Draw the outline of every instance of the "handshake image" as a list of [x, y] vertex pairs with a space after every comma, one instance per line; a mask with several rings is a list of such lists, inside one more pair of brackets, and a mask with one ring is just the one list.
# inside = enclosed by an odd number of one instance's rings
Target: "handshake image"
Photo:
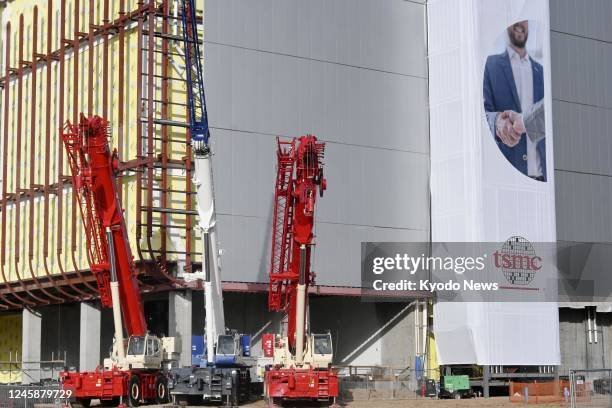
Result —
[[537, 143], [545, 137], [545, 123], [544, 104], [542, 99], [540, 101], [532, 105], [530, 109], [524, 113], [519, 113], [512, 110], [508, 110], [498, 113], [495, 122], [495, 134], [502, 142], [509, 147], [515, 147], [519, 142], [521, 137], [525, 132], [532, 142]]

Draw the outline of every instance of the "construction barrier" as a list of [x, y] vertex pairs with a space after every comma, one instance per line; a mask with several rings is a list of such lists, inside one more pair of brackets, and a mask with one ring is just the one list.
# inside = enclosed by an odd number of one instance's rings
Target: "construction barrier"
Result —
[[589, 407], [608, 407], [612, 406], [612, 369], [586, 369], [584, 370], [570, 370], [570, 395], [572, 408]]
[[[363, 366], [348, 366], [339, 368], [339, 400], [344, 402], [374, 400], [402, 400], [426, 397], [433, 391], [425, 388], [423, 378], [430, 378], [439, 373], [427, 372], [421, 370], [417, 371], [409, 368], [400, 369], [387, 367]], [[434, 389], [434, 394], [438, 391]]]
[[58, 380], [59, 373], [67, 368], [65, 359], [56, 359], [53, 352], [51, 360], [30, 361], [21, 361], [15, 353], [15, 357], [11, 354], [8, 360], [0, 360], [0, 384], [26, 384], [30, 383], [34, 384], [42, 382], [52, 382]]
[[542, 404], [564, 402], [570, 402], [570, 393], [571, 389], [570, 382], [566, 380], [552, 381], [532, 380], [534, 381], [511, 381], [509, 384], [509, 398], [510, 402], [519, 403], [538, 404]]

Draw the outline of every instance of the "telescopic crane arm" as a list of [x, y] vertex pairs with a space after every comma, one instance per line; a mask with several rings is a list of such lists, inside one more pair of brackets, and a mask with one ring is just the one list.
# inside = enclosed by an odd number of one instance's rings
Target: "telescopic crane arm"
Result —
[[323, 163], [325, 144], [316, 140], [315, 136], [309, 135], [290, 142], [278, 141], [277, 164], [277, 175], [275, 189], [275, 198], [273, 234], [269, 294], [269, 310], [280, 311], [288, 313], [288, 325], [287, 336], [289, 347], [299, 360], [304, 349], [305, 323], [308, 286], [314, 282], [314, 276], [310, 269], [311, 250], [313, 243], [314, 214], [317, 192], [321, 197], [326, 187], [326, 181], [323, 175]]
[[314, 284], [315, 273], [311, 271], [311, 253], [314, 246], [314, 218], [317, 195], [322, 196], [327, 184], [323, 174], [323, 163], [325, 144], [311, 134], [288, 142], [278, 141], [277, 168], [273, 221], [273, 234], [269, 291], [269, 310], [287, 313], [288, 322], [286, 335], [266, 334], [264, 340], [264, 353], [273, 360], [265, 375], [264, 395], [272, 404], [295, 401], [332, 402], [338, 395], [338, 372], [332, 367], [333, 353], [331, 333], [316, 334], [307, 329], [306, 316], [308, 308], [308, 287]]
[[[137, 278], [120, 201], [118, 197], [115, 174], [117, 167], [117, 152], [111, 152], [108, 141], [108, 120], [97, 116], [89, 117], [81, 116], [78, 124], [67, 123], [62, 136], [72, 174], [73, 188], [77, 198], [86, 236], [87, 254], [91, 269], [96, 278], [102, 306], [112, 308], [117, 312], [121, 310], [124, 323], [128, 336], [143, 336], [148, 332]], [[112, 287], [118, 292], [120, 308], [113, 304]]]
[[205, 295], [207, 360], [209, 364], [215, 363], [215, 347], [219, 335], [225, 334], [225, 328], [218, 248], [214, 196], [212, 162], [212, 154], [209, 144], [210, 135], [208, 121], [203, 79], [202, 58], [200, 50], [200, 40], [198, 34], [194, 0], [181, 0], [182, 8], [183, 41], [185, 46], [185, 54], [189, 128], [193, 145], [195, 167], [193, 181], [196, 187], [197, 205], [197, 210], [199, 218], [198, 225], [202, 235], [202, 266]]
[[[98, 116], [85, 117], [82, 113], [78, 123], [73, 124], [68, 121], [63, 130], [62, 137], [72, 175], [73, 190], [78, 202], [85, 233], [87, 254], [89, 266], [96, 279], [102, 305], [112, 309], [115, 335], [112, 351], [109, 357], [104, 359], [104, 370], [78, 372], [68, 371], [59, 373], [63, 389], [70, 389], [79, 404], [89, 406], [91, 399], [99, 399], [102, 403], [126, 398], [130, 406], [136, 406], [142, 402], [167, 402], [168, 383], [161, 366], [164, 361], [176, 360], [178, 356], [176, 339], [169, 337], [160, 338], [148, 332], [136, 273], [116, 183], [118, 160], [116, 150], [111, 153], [108, 137], [108, 121]], [[127, 333], [127, 349], [123, 329], [124, 325]]]
[[189, 124], [191, 138], [194, 143], [196, 152], [201, 149], [207, 148], [210, 135], [208, 121], [203, 79], [202, 58], [198, 33], [195, 4], [195, 0], [181, 0], [182, 10], [183, 41], [185, 46], [185, 58]]

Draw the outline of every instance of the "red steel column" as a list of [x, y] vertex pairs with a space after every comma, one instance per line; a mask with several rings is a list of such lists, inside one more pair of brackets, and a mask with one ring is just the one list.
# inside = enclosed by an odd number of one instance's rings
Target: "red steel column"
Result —
[[[168, 120], [168, 71], [169, 57], [168, 59], [169, 46], [167, 38], [162, 38], [162, 49], [161, 82], [161, 116], [164, 120]], [[168, 126], [162, 126], [161, 155], [162, 166], [161, 171], [161, 208], [168, 208], [168, 196], [167, 192], [168, 184], [168, 176], [167, 172], [168, 160]], [[160, 233], [161, 237], [161, 261], [166, 263], [166, 255], [167, 225], [168, 217], [166, 212], [161, 212], [161, 229]], [[169, 4], [169, 0], [164, 0], [162, 6], [163, 10], [162, 35], [168, 34], [169, 24], [168, 25]]]
[[148, 25], [147, 27], [148, 35], [147, 37], [148, 41], [147, 48], [148, 52], [147, 63], [147, 152], [146, 156], [147, 158], [147, 227], [146, 241], [151, 261], [156, 259], [153, 251], [151, 238], [153, 233], [152, 229], [153, 217], [153, 178], [154, 142], [154, 132], [155, 128], [154, 119], [154, 101], [155, 97], [154, 78], [154, 67], [155, 55], [154, 50], [155, 44], [154, 40], [155, 24], [155, 13], [154, 0], [149, 0], [149, 8], [147, 18]]
[[[88, 67], [87, 71], [88, 75], [87, 86], [88, 86], [87, 91], [88, 116], [91, 117], [93, 114], [93, 89], [94, 67], [94, 4], [94, 0], [89, 0], [88, 11], [89, 11], [87, 40], [88, 42]], [[102, 93], [106, 90], [102, 89]], [[78, 123], [75, 119], [74, 123]]]
[[109, 13], [109, 0], [104, 0], [103, 6], [102, 27], [103, 50], [102, 63], [102, 115], [104, 118], [108, 118], [108, 95], [109, 91], [108, 80], [108, 71], [109, 49], [108, 35]]
[[[72, 42], [73, 60], [73, 96], [72, 109], [73, 123], [78, 123], [80, 110], [78, 105], [79, 101], [78, 95], [79, 91], [79, 49], [80, 39], [86, 36], [84, 33], [79, 31], [80, 25], [80, 10], [79, 0], [74, 0], [74, 37]], [[77, 196], [73, 187], [72, 194], [71, 229], [71, 259], [74, 270], [80, 277], [80, 272], [76, 257], [76, 252], [78, 249], [76, 236], [77, 224], [77, 213], [78, 205], [76, 201]], [[98, 289], [86, 282], [82, 282], [97, 295]]]
[[[30, 63], [31, 69], [31, 98], [30, 127], [29, 131], [30, 137], [29, 150], [30, 148], [29, 169], [29, 189], [27, 193], [29, 200], [29, 217], [28, 261], [28, 265], [31, 277], [40, 291], [50, 298], [60, 302], [63, 299], [53, 295], [43, 288], [38, 280], [32, 264], [34, 256], [35, 224], [34, 198], [35, 190], [36, 150], [37, 128], [36, 130], [37, 96], [38, 87], [37, 78], [37, 68], [38, 56], [37, 52], [38, 40], [38, 7], [34, 6], [33, 12], [32, 55], [32, 59]], [[45, 235], [42, 240], [46, 240]], [[53, 279], [48, 275], [51, 280]]]
[[[50, 182], [51, 144], [51, 96], [53, 79], [52, 74], [52, 62], [54, 58], [52, 54], [53, 30], [53, 0], [48, 0], [47, 7], [47, 43], [45, 59], [46, 63], [46, 97], [45, 103], [46, 109], [45, 114], [45, 127], [46, 131], [45, 138], [44, 182], [43, 189], [44, 198], [43, 217], [43, 263], [45, 272], [48, 278], [52, 280], [47, 259], [49, 255], [49, 241], [53, 238], [49, 236], [49, 200], [51, 187]], [[66, 292], [62, 287], [62, 283], [68, 286], [73, 286], [66, 278], [65, 273], [61, 273], [62, 281], [59, 285], [54, 282], [55, 289], [64, 296], [69, 299], [75, 300], [77, 297]], [[62, 89], [59, 93], [64, 93]]]
[[[142, 151], [142, 126], [143, 124], [141, 119], [143, 111], [142, 86], [143, 66], [143, 17], [139, 14], [137, 26], [137, 40], [138, 44], [137, 69], [137, 109], [136, 113], [137, 117], [137, 133], [136, 131], [137, 145], [136, 160], [139, 164], [143, 158]], [[140, 260], [144, 262], [144, 257], [141, 248], [140, 242], [142, 238], [142, 176], [144, 169], [138, 164], [136, 178], [136, 246], [138, 255]], [[140, 7], [142, 2], [138, 2]]]
[[[78, 103], [79, 81], [79, 41], [81, 34], [79, 31], [80, 21], [80, 7], [79, 0], [74, 0], [74, 26], [72, 50], [73, 52], [73, 91], [72, 114], [72, 119], [73, 123], [78, 123], [78, 116], [79, 110]], [[76, 193], [73, 185], [72, 194], [71, 227], [71, 259], [74, 271], [79, 270], [75, 255], [77, 249], [76, 238], [76, 228], [77, 224], [76, 220], [77, 210]]]
[[[119, 24], [118, 35], [119, 58], [118, 73], [118, 128], [117, 126], [118, 134], [118, 144], [117, 148], [118, 152], [118, 159], [120, 163], [123, 158], [124, 121], [124, 86], [125, 76], [124, 72], [125, 44], [125, 30], [123, 24]], [[125, 0], [119, 0], [119, 12], [120, 18], [124, 18], [125, 14], [124, 5]], [[139, 107], [140, 100], [137, 105]], [[121, 189], [121, 183], [119, 187]]]
[[[72, 119], [73, 123], [78, 123], [79, 115], [78, 97], [79, 87], [79, 46], [80, 38], [82, 34], [79, 30], [80, 26], [80, 7], [79, 0], [74, 0], [74, 26], [72, 50], [73, 52], [73, 90], [72, 113]], [[73, 185], [72, 194], [71, 225], [71, 259], [74, 271], [80, 270], [75, 255], [77, 250], [76, 234], [77, 222], [76, 223], [77, 210], [76, 193]]]
[[22, 191], [21, 186], [21, 168], [20, 164], [22, 160], [21, 156], [22, 140], [21, 136], [22, 130], [23, 96], [23, 67], [26, 62], [23, 59], [23, 52], [24, 20], [22, 13], [19, 20], [19, 35], [18, 56], [17, 93], [17, 124], [15, 172], [15, 218], [14, 241], [15, 245], [14, 252], [14, 262], [15, 272], [22, 288], [33, 298], [43, 304], [49, 304], [48, 300], [35, 295], [24, 286], [21, 275], [19, 272], [20, 254], [21, 228], [21, 210], [20, 212]]
[[[0, 270], [4, 283], [9, 289], [12, 295], [22, 302], [26, 302], [23, 298], [19, 297], [13, 290], [7, 279], [4, 268], [6, 261], [6, 223], [7, 201], [7, 184], [6, 182], [8, 174], [8, 154], [9, 126], [8, 126], [10, 114], [9, 103], [10, 102], [9, 95], [10, 78], [11, 70], [10, 66], [11, 36], [11, 25], [9, 21], [6, 26], [5, 55], [4, 99], [3, 144], [3, 157], [2, 180], [5, 180], [2, 184], [1, 218], [0, 263]], [[19, 307], [18, 303], [13, 303], [2, 295], [4, 302], [13, 307]], [[2, 308], [7, 308], [3, 304]]]
[[[58, 131], [57, 135], [62, 135], [65, 117], [64, 113], [65, 105], [65, 62], [66, 44], [70, 45], [74, 43], [66, 39], [65, 25], [67, 20], [65, 0], [61, 0], [60, 7], [60, 31], [59, 68], [58, 123]], [[64, 176], [63, 169], [64, 152], [61, 143], [57, 143], [58, 176], [57, 181], [57, 238], [56, 253], [58, 266], [62, 275], [65, 275], [65, 268], [62, 263], [63, 249], [63, 241], [64, 235], [63, 231], [64, 223], [64, 200], [63, 189], [65, 181], [69, 179]], [[80, 289], [74, 285], [70, 285], [82, 297], [90, 296], [93, 292], [98, 290], [85, 282], [84, 286], [91, 291], [89, 293]], [[75, 272], [80, 279], [84, 281], [80, 271], [76, 268]], [[76, 9], [75, 14], [78, 14], [78, 9]]]

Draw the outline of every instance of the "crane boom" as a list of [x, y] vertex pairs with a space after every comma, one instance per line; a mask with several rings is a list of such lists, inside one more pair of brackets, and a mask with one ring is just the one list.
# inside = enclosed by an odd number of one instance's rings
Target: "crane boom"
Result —
[[202, 235], [202, 266], [204, 285], [206, 318], [205, 323], [207, 358], [209, 364], [215, 364], [215, 348], [219, 335], [225, 334], [225, 324], [222, 293], [216, 223], [216, 217], [214, 197], [214, 187], [212, 164], [212, 154], [209, 144], [210, 137], [204, 88], [202, 62], [194, 0], [181, 0], [183, 9], [182, 16], [184, 50], [185, 54], [189, 126], [194, 149], [194, 171], [193, 182], [196, 188], [198, 220], [198, 226]]
[[[88, 260], [91, 271], [96, 277], [102, 306], [112, 308], [115, 333], [112, 351], [109, 358], [104, 359], [104, 370], [97, 369], [92, 372], [81, 372], [65, 371], [60, 373], [60, 380], [63, 388], [72, 392], [78, 404], [88, 406], [92, 399], [99, 399], [103, 403], [126, 397], [130, 406], [136, 406], [142, 402], [166, 402], [168, 398], [168, 384], [161, 365], [176, 359], [178, 346], [174, 338], [160, 338], [148, 332], [137, 277], [117, 188], [116, 175], [118, 162], [116, 150], [111, 152], [108, 139], [108, 121], [98, 116], [87, 117], [81, 113], [79, 122], [74, 124], [67, 122], [61, 134], [72, 175], [73, 191], [78, 202], [85, 233]], [[128, 335], [127, 350], [124, 343], [123, 325]]]
[[285, 311], [288, 315], [288, 339], [290, 348], [295, 349], [303, 339], [305, 332], [305, 316], [307, 304], [306, 295], [303, 302], [298, 305], [298, 291], [301, 284], [306, 292], [313, 279], [310, 269], [310, 257], [313, 244], [314, 213], [317, 191], [321, 196], [326, 187], [326, 181], [323, 176], [323, 161], [325, 144], [311, 134], [288, 142], [278, 141], [277, 162], [277, 174], [275, 188], [275, 203], [273, 219], [273, 236], [268, 303], [270, 311]]
[[202, 142], [207, 147], [209, 136], [209, 129], [203, 79], [202, 58], [198, 33], [195, 4], [194, 0], [181, 0], [183, 12], [181, 18], [183, 29], [183, 40], [185, 47], [185, 57], [189, 127], [192, 141], [196, 142], [196, 150]]
[[314, 217], [317, 193], [322, 196], [327, 184], [323, 174], [323, 163], [325, 144], [311, 134], [288, 142], [278, 140], [272, 244], [268, 306], [269, 310], [287, 313], [287, 336], [266, 334], [264, 340], [264, 354], [273, 358], [271, 367], [265, 371], [264, 393], [271, 403], [308, 400], [318, 402], [327, 400], [331, 402], [338, 396], [338, 372], [331, 367], [333, 356], [331, 333], [313, 334], [306, 328], [306, 317], [308, 305], [308, 287], [314, 283], [315, 274], [311, 271], [311, 253], [314, 246]]
[[[73, 186], [77, 199], [85, 232], [88, 256], [92, 273], [95, 275], [102, 305], [108, 308], [112, 307], [111, 284], [111, 271], [113, 258], [116, 272], [122, 315], [128, 336], [145, 336], [147, 329], [137, 278], [120, 201], [118, 196], [115, 175], [117, 160], [115, 151], [111, 153], [108, 141], [108, 120], [97, 116], [89, 117], [81, 116], [78, 124], [67, 123], [62, 136], [72, 174]], [[108, 230], [112, 236], [112, 243], [109, 247]], [[114, 253], [110, 253], [111, 247]]]

